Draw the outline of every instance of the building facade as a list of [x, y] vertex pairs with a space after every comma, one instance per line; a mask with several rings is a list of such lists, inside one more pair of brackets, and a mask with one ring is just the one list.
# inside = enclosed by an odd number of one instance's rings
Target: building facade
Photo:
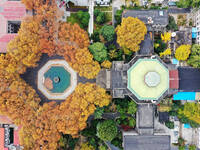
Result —
[[6, 49], [7, 45], [9, 42], [11, 40], [16, 36], [21, 24], [22, 18], [29, 14], [31, 14], [31, 12], [27, 11], [25, 7], [21, 2], [20, 0], [1, 0], [0, 3], [0, 20], [1, 24], [0, 31], [0, 53], [6, 53]]
[[176, 67], [172, 65], [169, 66], [163, 62], [158, 56], [142, 55], [136, 55], [129, 63], [125, 63], [122, 61], [113, 61], [111, 69], [104, 69], [100, 71], [97, 78], [96, 83], [102, 87], [110, 91], [113, 98], [125, 98], [123, 97], [128, 96], [132, 99], [137, 103], [159, 103], [160, 100], [167, 96], [178, 92], [179, 85], [178, 72]]
[[196, 10], [193, 10], [192, 12], [193, 18], [192, 16], [194, 25], [196, 28], [196, 43], [199, 44], [200, 44], [200, 9]]
[[19, 127], [13, 124], [12, 120], [10, 120], [7, 116], [1, 115], [0, 116], [0, 150], [22, 150], [23, 148], [24, 147], [20, 146], [19, 133], [19, 131], [21, 127]]

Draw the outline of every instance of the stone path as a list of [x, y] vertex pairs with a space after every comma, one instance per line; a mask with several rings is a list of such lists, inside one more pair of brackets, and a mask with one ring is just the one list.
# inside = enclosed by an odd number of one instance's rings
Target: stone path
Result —
[[94, 23], [94, 0], [89, 0], [89, 10], [90, 18], [88, 27], [88, 31], [90, 35], [93, 33]]

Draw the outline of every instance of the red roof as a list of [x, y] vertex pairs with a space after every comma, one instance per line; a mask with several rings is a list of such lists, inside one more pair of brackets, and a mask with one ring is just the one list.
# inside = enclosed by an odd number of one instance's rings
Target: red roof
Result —
[[20, 132], [21, 126], [20, 128], [19, 126], [17, 130], [14, 130], [14, 145], [20, 145], [19, 134], [19, 130]]
[[8, 116], [0, 115], [0, 124], [13, 124], [12, 120], [7, 117]]
[[170, 70], [169, 73], [170, 83], [169, 84], [170, 88], [174, 89], [178, 89], [179, 87], [179, 81], [178, 70]]
[[4, 138], [5, 134], [5, 129], [4, 128], [0, 128], [0, 150], [4, 150], [4, 140], [5, 136]]
[[22, 1], [5, 1], [5, 2], [0, 0], [0, 9], [1, 7], [0, 18], [1, 25], [0, 32], [0, 52], [5, 53], [7, 48], [6, 48], [9, 41], [14, 38], [15, 35], [16, 37], [16, 34], [8, 34], [7, 31], [7, 21], [21, 21], [22, 19], [26, 14], [26, 10], [25, 6], [20, 2]]
[[178, 70], [170, 70], [169, 73], [170, 78], [173, 78], [178, 79]]

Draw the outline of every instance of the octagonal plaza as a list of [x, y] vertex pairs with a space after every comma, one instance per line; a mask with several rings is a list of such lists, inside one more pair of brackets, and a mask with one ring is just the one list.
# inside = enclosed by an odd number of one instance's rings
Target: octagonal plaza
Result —
[[127, 88], [136, 96], [138, 100], [158, 100], [169, 88], [169, 72], [167, 68], [157, 59], [145, 58], [142, 59], [140, 58], [130, 67], [127, 73], [128, 73], [128, 86]]
[[70, 67], [68, 63], [64, 60], [54, 59], [56, 60], [50, 60], [38, 71], [37, 84], [38, 88], [48, 99], [53, 100], [61, 100], [65, 99], [75, 90], [77, 83], [77, 73]]

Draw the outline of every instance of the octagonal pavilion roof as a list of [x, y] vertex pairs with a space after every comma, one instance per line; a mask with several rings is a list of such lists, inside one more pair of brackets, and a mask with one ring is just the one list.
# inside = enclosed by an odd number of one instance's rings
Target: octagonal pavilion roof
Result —
[[159, 99], [169, 88], [169, 72], [167, 68], [157, 59], [145, 58], [142, 59], [140, 58], [130, 67], [127, 73], [128, 73], [128, 83], [127, 88], [136, 96], [138, 100], [159, 100]]

